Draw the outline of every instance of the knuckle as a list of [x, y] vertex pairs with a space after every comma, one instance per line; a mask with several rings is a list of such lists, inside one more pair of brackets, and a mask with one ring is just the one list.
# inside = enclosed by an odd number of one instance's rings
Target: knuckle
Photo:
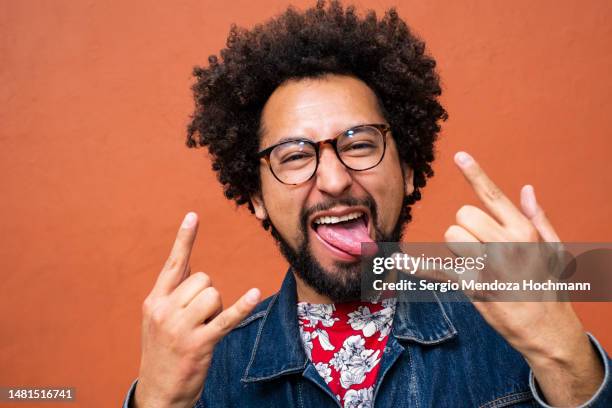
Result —
[[464, 205], [457, 211], [456, 216], [456, 220], [459, 224], [463, 224], [467, 223], [472, 219], [475, 212], [475, 207], [470, 205]]
[[458, 236], [458, 233], [459, 227], [455, 225], [450, 225], [452, 226], [448, 227], [444, 234], [444, 237], [446, 241], [451, 241], [455, 240]]
[[209, 287], [205, 289], [205, 291], [207, 300], [212, 303], [216, 303], [220, 302], [221, 298], [221, 296], [218, 290], [214, 287]]
[[197, 272], [193, 274], [192, 275], [192, 279], [196, 281], [199, 285], [204, 286], [208, 286], [211, 284], [211, 280], [209, 276], [206, 273], [202, 272]]
[[159, 326], [163, 325], [167, 319], [168, 315], [168, 308], [165, 302], [158, 302], [152, 308], [149, 312], [150, 320], [155, 324]]
[[222, 313], [217, 316], [214, 321], [216, 326], [220, 331], [224, 332], [229, 330], [230, 328], [230, 324], [229, 320], [226, 315]]
[[485, 186], [484, 193], [487, 198], [492, 201], [494, 201], [500, 199], [503, 195], [503, 193], [500, 188], [496, 186], [489, 183]]
[[222, 302], [221, 295], [217, 292], [213, 292], [210, 298], [209, 299], [209, 303], [213, 306], [215, 310], [217, 310], [221, 308]]
[[149, 316], [154, 308], [155, 303], [154, 299], [150, 296], [147, 296], [143, 302], [142, 307], [142, 314], [145, 316]]
[[179, 262], [178, 258], [172, 255], [166, 260], [166, 261], [164, 265], [164, 269], [170, 269], [168, 270], [176, 269], [178, 266]]

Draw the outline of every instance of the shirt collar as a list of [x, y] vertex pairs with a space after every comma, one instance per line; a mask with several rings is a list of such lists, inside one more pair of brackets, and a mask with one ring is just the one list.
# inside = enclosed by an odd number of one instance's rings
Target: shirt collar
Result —
[[[297, 300], [296, 283], [293, 273], [290, 269], [285, 277], [280, 290], [271, 300], [263, 316], [253, 348], [250, 359], [241, 381], [247, 383], [271, 380], [287, 374], [300, 373], [304, 371], [308, 363], [308, 359], [304, 351], [300, 335], [297, 316]], [[430, 292], [431, 296], [428, 302], [412, 302], [398, 301], [393, 324], [392, 335], [398, 339], [411, 341], [425, 345], [438, 345], [455, 336], [457, 332], [445, 311], [442, 304], [434, 292]]]

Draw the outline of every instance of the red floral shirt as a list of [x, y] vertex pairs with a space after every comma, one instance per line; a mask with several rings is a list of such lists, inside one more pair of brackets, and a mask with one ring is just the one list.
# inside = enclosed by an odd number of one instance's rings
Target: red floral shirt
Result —
[[311, 304], [304, 302], [298, 302], [298, 318], [303, 346], [308, 356], [321, 376], [344, 408], [368, 408], [372, 406], [373, 390], [388, 337], [391, 330], [395, 307], [395, 298], [383, 300], [379, 303], [355, 302], [336, 304]]

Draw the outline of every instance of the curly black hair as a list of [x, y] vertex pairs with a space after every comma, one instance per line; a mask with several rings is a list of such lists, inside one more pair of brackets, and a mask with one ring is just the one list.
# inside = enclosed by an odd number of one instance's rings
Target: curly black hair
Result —
[[[288, 80], [322, 77], [328, 74], [350, 75], [360, 79], [370, 87], [377, 96], [383, 112], [391, 127], [400, 157], [414, 172], [414, 192], [404, 199], [403, 220], [410, 221], [410, 205], [421, 198], [420, 189], [426, 185], [426, 179], [433, 176], [434, 143], [440, 130], [440, 122], [448, 117], [438, 99], [441, 93], [440, 81], [435, 69], [436, 61], [425, 53], [425, 43], [412, 33], [394, 8], [387, 11], [382, 19], [378, 19], [374, 11], [369, 11], [364, 17], [360, 17], [353, 6], [343, 8], [339, 1], [332, 1], [327, 5], [324, 0], [319, 0], [316, 6], [300, 12], [290, 7], [282, 14], [249, 30], [232, 25], [225, 48], [220, 51], [220, 59], [215, 54], [208, 57], [208, 68], [195, 67], [193, 73], [197, 80], [193, 87], [195, 110], [188, 127], [187, 147], [207, 146], [212, 158], [212, 166], [224, 188], [225, 196], [236, 201], [237, 205], [247, 204], [250, 211], [255, 211], [249, 198], [260, 190], [259, 161], [256, 154], [258, 150], [261, 112], [268, 98], [277, 87]], [[263, 221], [264, 228], [268, 229], [270, 223]]]

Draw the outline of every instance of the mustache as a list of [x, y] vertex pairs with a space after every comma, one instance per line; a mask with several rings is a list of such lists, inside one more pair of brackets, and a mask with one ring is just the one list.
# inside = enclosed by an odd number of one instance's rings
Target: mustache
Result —
[[306, 231], [308, 220], [315, 213], [322, 211], [326, 211], [338, 206], [346, 206], [350, 207], [355, 206], [365, 206], [369, 211], [374, 225], [377, 225], [377, 206], [373, 198], [369, 195], [364, 198], [360, 199], [353, 197], [347, 197], [335, 199], [330, 199], [320, 203], [318, 203], [308, 208], [303, 208], [300, 214], [300, 221], [303, 231]]

